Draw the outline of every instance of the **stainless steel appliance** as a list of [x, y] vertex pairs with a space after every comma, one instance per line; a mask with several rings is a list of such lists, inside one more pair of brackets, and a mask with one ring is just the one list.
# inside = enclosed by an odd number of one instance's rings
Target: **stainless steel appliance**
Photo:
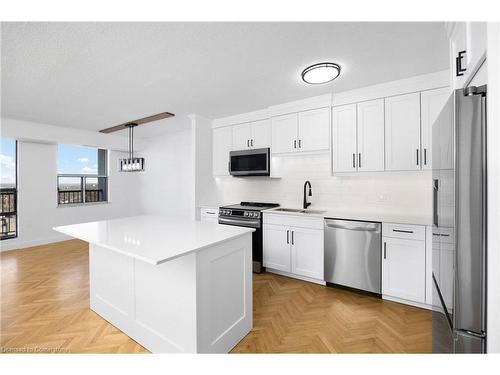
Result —
[[381, 294], [381, 223], [332, 219], [326, 218], [324, 226], [325, 266], [325, 281], [331, 283], [374, 293]]
[[254, 149], [234, 151], [230, 151], [229, 173], [233, 176], [237, 177], [248, 176], [270, 176], [270, 148], [262, 148], [260, 149]]
[[482, 353], [486, 352], [486, 210], [486, 86], [455, 90], [433, 125], [432, 175], [434, 192], [433, 205], [433, 351], [437, 353]]
[[263, 251], [262, 210], [278, 207], [280, 204], [270, 203], [248, 202], [241, 202], [240, 204], [224, 206], [219, 208], [219, 218], [218, 223], [220, 224], [256, 228], [255, 232], [252, 233], [252, 239], [253, 272], [258, 273], [262, 272], [263, 268], [262, 264], [263, 258]]

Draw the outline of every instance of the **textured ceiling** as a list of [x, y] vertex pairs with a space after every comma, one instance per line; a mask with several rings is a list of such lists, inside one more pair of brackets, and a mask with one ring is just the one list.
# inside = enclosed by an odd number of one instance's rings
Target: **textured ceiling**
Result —
[[[335, 91], [342, 91], [382, 82], [446, 69], [448, 64], [447, 40], [443, 23], [303, 23], [3, 23], [1, 44], [2, 115], [57, 125], [96, 130], [163, 111], [170, 111], [181, 117], [191, 112], [213, 118], [264, 108], [270, 105]], [[299, 73], [306, 65], [322, 61], [333, 61], [341, 64], [343, 70], [340, 78], [328, 85], [310, 87], [299, 80]], [[182, 119], [175, 118], [142, 126], [137, 135], [152, 136], [170, 127], [182, 126]]]

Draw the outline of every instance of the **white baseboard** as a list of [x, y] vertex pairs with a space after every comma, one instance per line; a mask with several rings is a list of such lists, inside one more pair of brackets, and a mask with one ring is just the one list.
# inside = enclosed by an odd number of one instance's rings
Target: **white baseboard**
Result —
[[54, 237], [32, 240], [24, 241], [17, 238], [10, 239], [4, 240], [0, 243], [0, 252], [22, 249], [37, 246], [58, 242], [69, 240], [72, 238], [65, 235], [60, 235]]
[[432, 306], [427, 304], [408, 300], [390, 296], [384, 295], [382, 295], [382, 299], [403, 304], [409, 305], [429, 310], [432, 310]]
[[285, 276], [310, 282], [321, 285], [326, 285], [326, 282], [322, 280], [319, 280], [303, 276], [298, 275], [291, 273], [270, 268], [266, 267], [266, 272], [277, 274], [283, 276]]

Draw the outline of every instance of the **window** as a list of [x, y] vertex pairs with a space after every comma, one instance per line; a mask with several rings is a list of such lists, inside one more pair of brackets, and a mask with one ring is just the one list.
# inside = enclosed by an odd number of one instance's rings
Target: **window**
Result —
[[0, 240], [8, 239], [17, 237], [17, 175], [16, 171], [17, 157], [17, 145], [16, 140], [3, 138], [0, 141], [0, 219], [1, 231]]
[[58, 204], [63, 205], [67, 204], [101, 202], [107, 201], [107, 163], [106, 158], [107, 154], [107, 150], [89, 147], [59, 144], [57, 148], [57, 160], [58, 174], [57, 178], [58, 192]]

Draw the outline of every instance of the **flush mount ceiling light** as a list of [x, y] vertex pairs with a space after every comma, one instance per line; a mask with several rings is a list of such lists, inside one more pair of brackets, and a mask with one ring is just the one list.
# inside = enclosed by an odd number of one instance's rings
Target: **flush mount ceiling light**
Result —
[[334, 63], [326, 62], [324, 63], [320, 63], [314, 64], [304, 69], [301, 75], [303, 81], [309, 84], [323, 84], [332, 81], [338, 77], [341, 69], [340, 65]]

